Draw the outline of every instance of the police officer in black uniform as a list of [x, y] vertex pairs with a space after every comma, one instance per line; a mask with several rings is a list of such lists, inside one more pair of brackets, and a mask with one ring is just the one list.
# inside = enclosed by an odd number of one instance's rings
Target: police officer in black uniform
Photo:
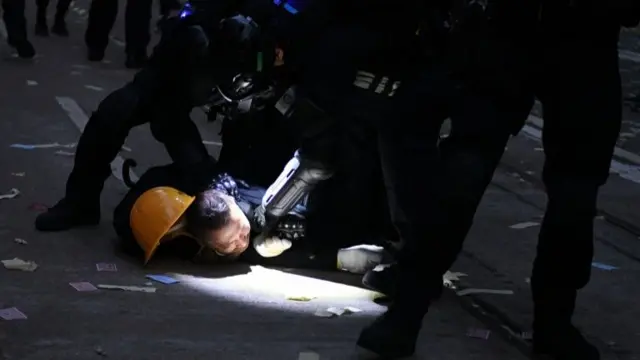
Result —
[[107, 96], [92, 115], [79, 140], [74, 167], [68, 179], [65, 198], [36, 219], [36, 229], [43, 231], [58, 231], [77, 226], [98, 224], [100, 217], [100, 195], [105, 181], [111, 173], [110, 164], [120, 150], [131, 128], [149, 122], [153, 136], [165, 145], [169, 154], [177, 165], [185, 170], [185, 174], [191, 174], [191, 169], [197, 170], [200, 163], [209, 161], [209, 156], [196, 126], [190, 119], [191, 108], [206, 103], [214, 86], [212, 70], [216, 68], [209, 51], [209, 39], [200, 26], [182, 22], [176, 17], [165, 28], [160, 42], [155, 48], [148, 65], [136, 74], [132, 81]]
[[[521, 128], [536, 94], [543, 106], [545, 122], [543, 141], [547, 158], [543, 175], [548, 197], [548, 204], [539, 237], [538, 252], [534, 265], [531, 283], [534, 304], [533, 353], [558, 360], [596, 360], [600, 358], [598, 350], [584, 338], [571, 322], [578, 290], [586, 285], [589, 279], [593, 252], [593, 228], [598, 190], [606, 181], [621, 121], [621, 100], [617, 50], [618, 33], [621, 25], [635, 25], [640, 17], [637, 3], [610, 2], [594, 8], [592, 2], [578, 1], [518, 2], [518, 10], [494, 1], [466, 21], [455, 22], [451, 38], [453, 51], [463, 50], [456, 59], [474, 59], [467, 67], [476, 70], [485, 60], [489, 71], [463, 74], [447, 81], [463, 79], [448, 98], [453, 106], [443, 108], [452, 117], [452, 134], [440, 145], [440, 156], [434, 168], [437, 176], [430, 183], [408, 158], [419, 150], [420, 135], [430, 131], [424, 124], [424, 117], [392, 123], [386, 134], [396, 132], [395, 142], [390, 144], [385, 167], [398, 183], [391, 196], [399, 206], [391, 208], [401, 235], [407, 243], [399, 255], [397, 285], [394, 302], [385, 313], [361, 333], [357, 344], [387, 358], [399, 358], [413, 354], [423, 318], [441, 282], [441, 277], [454, 262], [471, 225], [477, 207], [499, 161], [509, 136]], [[433, 101], [439, 95], [424, 86], [416, 88], [401, 88], [397, 96], [419, 98], [424, 103], [411, 106], [404, 102], [407, 115], [431, 113], [443, 106]], [[480, 33], [484, 39], [457, 44], [458, 34], [469, 40]], [[489, 74], [495, 82], [489, 83], [478, 74]], [[401, 137], [407, 148], [395, 146]], [[590, 53], [586, 60], [577, 54]], [[423, 187], [426, 182], [431, 185], [430, 191]], [[460, 54], [477, 54], [460, 58]], [[423, 80], [430, 81], [433, 77], [429, 75]]]
[[[150, 40], [150, 30], [153, 0], [128, 0], [125, 13], [125, 52], [127, 57], [125, 64], [127, 68], [140, 68], [146, 64], [147, 58], [147, 50]], [[92, 0], [89, 15], [88, 25], [85, 35], [85, 41], [88, 48], [88, 60], [93, 61], [100, 61], [104, 58], [105, 50], [109, 41], [109, 35], [115, 22], [118, 11], [118, 0]], [[160, 0], [161, 15], [166, 16], [172, 10], [176, 10], [180, 8], [178, 0]]]
[[[66, 24], [65, 18], [72, 0], [58, 0], [55, 14], [54, 23], [51, 30], [54, 34], [65, 37], [69, 36], [68, 30]], [[37, 0], [36, 3], [37, 7], [35, 31], [36, 35], [41, 36], [49, 36], [49, 30], [47, 22], [47, 11], [50, 1], [48, 0]]]
[[20, 57], [26, 59], [32, 59], [36, 53], [33, 45], [29, 42], [27, 34], [25, 12], [25, 0], [2, 0], [1, 2], [3, 14], [3, 18], [6, 28], [8, 37], [7, 41], [10, 46], [16, 49], [17, 52]]

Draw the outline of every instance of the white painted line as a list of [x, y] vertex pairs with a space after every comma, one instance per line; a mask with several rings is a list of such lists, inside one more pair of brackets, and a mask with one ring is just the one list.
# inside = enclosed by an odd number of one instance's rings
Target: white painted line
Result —
[[[630, 165], [624, 164], [614, 159], [611, 160], [610, 172], [614, 173], [627, 180], [640, 184], [640, 157], [637, 155], [616, 147], [614, 155], [619, 158], [634, 164], [635, 165]], [[522, 130], [522, 134], [536, 141], [541, 142], [542, 136], [542, 119], [532, 115], [530, 115], [527, 122], [532, 125], [525, 125]]]
[[125, 47], [125, 42], [122, 42], [124, 41], [118, 39], [113, 36], [109, 36], [109, 39], [116, 45], [120, 47]]
[[[80, 107], [74, 99], [67, 97], [55, 97], [58, 103], [67, 114], [76, 127], [82, 132], [83, 132], [89, 118], [86, 114]], [[111, 164], [112, 173], [114, 177], [123, 182], [122, 175], [122, 167], [124, 159], [118, 154]], [[138, 176], [131, 171], [131, 180], [134, 182], [138, 181]]]
[[213, 146], [222, 147], [222, 142], [215, 141], [211, 141], [203, 140], [203, 144]]
[[619, 58], [625, 60], [640, 63], [640, 54], [632, 51], [624, 50], [619, 50]]

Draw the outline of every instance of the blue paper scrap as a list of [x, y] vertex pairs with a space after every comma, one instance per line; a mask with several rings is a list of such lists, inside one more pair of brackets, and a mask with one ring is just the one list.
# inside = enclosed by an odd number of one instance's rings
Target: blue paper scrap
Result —
[[146, 278], [165, 284], [172, 284], [179, 283], [179, 281], [168, 276], [162, 275], [146, 275]]
[[9, 146], [12, 148], [15, 148], [28, 150], [32, 150], [36, 148], [34, 145], [17, 144], [13, 144]]
[[618, 267], [601, 263], [596, 262], [592, 262], [592, 267], [594, 267], [602, 270], [609, 271], [620, 269]]

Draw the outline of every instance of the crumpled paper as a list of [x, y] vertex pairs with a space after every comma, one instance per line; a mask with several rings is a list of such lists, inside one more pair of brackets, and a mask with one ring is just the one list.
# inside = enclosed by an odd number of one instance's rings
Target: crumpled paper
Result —
[[330, 318], [337, 317], [344, 315], [347, 315], [361, 312], [363, 310], [353, 307], [348, 307], [340, 308], [334, 307], [330, 307], [325, 310], [317, 310], [314, 315], [320, 317]]
[[31, 261], [25, 261], [18, 258], [7, 260], [3, 260], [1, 261], [4, 267], [9, 270], [16, 270], [32, 272], [36, 270], [38, 266], [35, 262]]
[[460, 281], [460, 278], [463, 277], [467, 276], [467, 274], [459, 272], [455, 272], [447, 271], [443, 276], [443, 285], [448, 288], [453, 289], [455, 289], [456, 286], [455, 286], [454, 282]]
[[0, 200], [8, 199], [12, 199], [16, 197], [20, 194], [20, 191], [18, 189], [14, 188], [12, 188], [8, 193], [0, 195]]

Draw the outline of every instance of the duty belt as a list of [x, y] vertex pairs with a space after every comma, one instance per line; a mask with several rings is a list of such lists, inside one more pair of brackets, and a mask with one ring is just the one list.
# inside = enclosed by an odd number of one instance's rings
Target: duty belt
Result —
[[389, 97], [393, 97], [400, 85], [400, 81], [395, 81], [391, 80], [386, 76], [382, 76], [374, 74], [369, 72], [363, 71], [358, 71], [354, 80], [353, 85], [361, 89], [374, 91], [376, 93], [381, 95], [385, 95]]

